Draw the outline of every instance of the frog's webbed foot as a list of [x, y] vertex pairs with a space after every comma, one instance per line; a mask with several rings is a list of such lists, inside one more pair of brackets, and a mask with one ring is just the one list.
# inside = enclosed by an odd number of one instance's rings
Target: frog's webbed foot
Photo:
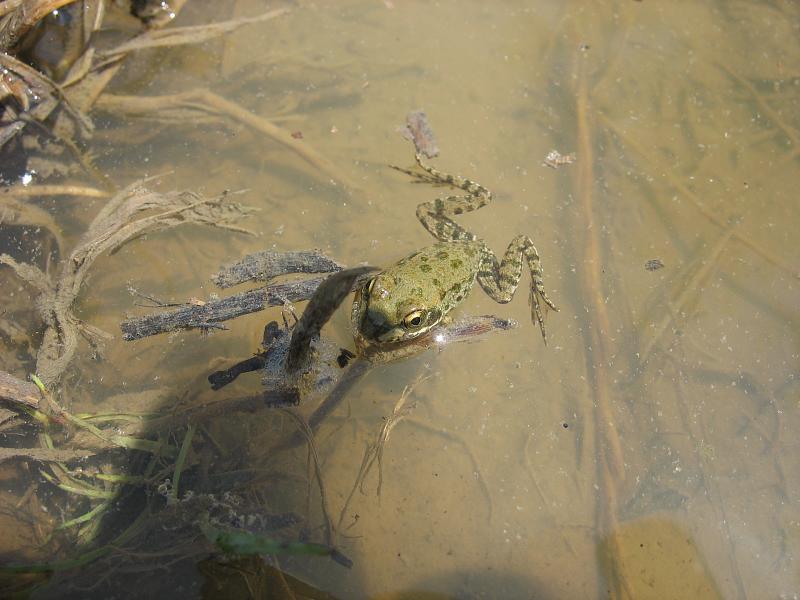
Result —
[[540, 328], [545, 345], [547, 345], [546, 329], [543, 316], [542, 307], [542, 303], [547, 307], [557, 312], [560, 310], [557, 307], [549, 298], [544, 291], [543, 287], [539, 287], [532, 285], [529, 299], [532, 310], [532, 319]]
[[423, 183], [436, 186], [449, 185], [426, 172], [422, 172], [416, 171], [411, 168], [406, 168], [390, 164], [389, 167], [395, 170], [412, 177], [416, 180], [412, 183]]
[[357, 355], [351, 351], [345, 348], [340, 348], [340, 353], [337, 357], [337, 363], [340, 368], [345, 368], [349, 364], [351, 360], [357, 357]]
[[469, 197], [478, 196], [486, 197], [486, 201], [482, 205], [491, 200], [492, 195], [490, 191], [481, 184], [457, 175], [448, 174], [438, 170], [428, 165], [424, 162], [421, 154], [416, 152], [415, 157], [417, 165], [421, 171], [404, 168], [393, 165], [388, 165], [394, 169], [415, 178], [418, 183], [427, 183], [434, 186], [446, 186], [463, 190], [468, 193]]

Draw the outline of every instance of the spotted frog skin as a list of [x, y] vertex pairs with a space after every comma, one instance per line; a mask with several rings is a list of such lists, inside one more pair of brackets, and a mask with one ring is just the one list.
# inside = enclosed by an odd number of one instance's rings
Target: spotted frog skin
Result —
[[449, 312], [463, 301], [477, 281], [489, 296], [499, 303], [509, 303], [517, 289], [525, 261], [531, 276], [530, 300], [532, 321], [539, 326], [546, 344], [546, 333], [542, 310], [542, 303], [558, 311], [545, 292], [539, 255], [531, 239], [525, 235], [518, 235], [511, 241], [501, 262], [484, 242], [453, 221], [451, 217], [483, 207], [492, 200], [491, 192], [478, 183], [460, 177], [442, 173], [423, 163], [421, 155], [417, 154], [416, 159], [422, 173], [393, 167], [424, 182], [463, 190], [467, 194], [444, 197], [418, 205], [417, 216], [423, 225], [440, 242], [410, 254], [368, 281], [356, 294], [351, 314], [357, 342], [363, 345], [401, 343], [425, 334], [442, 322]]

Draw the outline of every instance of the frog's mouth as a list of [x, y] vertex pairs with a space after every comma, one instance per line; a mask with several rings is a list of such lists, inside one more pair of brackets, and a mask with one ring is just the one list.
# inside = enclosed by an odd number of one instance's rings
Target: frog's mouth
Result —
[[368, 309], [365, 313], [360, 326], [360, 332], [365, 339], [380, 343], [387, 343], [397, 341], [403, 338], [406, 332], [403, 328], [392, 324], [385, 316], [382, 312]]

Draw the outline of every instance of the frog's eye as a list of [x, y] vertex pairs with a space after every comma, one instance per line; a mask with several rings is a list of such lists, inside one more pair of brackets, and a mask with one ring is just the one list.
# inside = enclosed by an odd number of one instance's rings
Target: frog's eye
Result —
[[423, 311], [419, 310], [415, 310], [408, 314], [403, 320], [403, 325], [408, 329], [414, 329], [420, 327], [423, 323]]

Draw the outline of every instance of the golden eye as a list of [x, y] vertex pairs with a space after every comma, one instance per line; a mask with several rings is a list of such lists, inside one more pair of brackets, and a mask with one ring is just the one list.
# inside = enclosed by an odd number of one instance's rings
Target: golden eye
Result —
[[423, 321], [423, 312], [420, 310], [415, 310], [408, 314], [403, 320], [403, 325], [408, 329], [413, 329], [417, 328], [421, 326]]

